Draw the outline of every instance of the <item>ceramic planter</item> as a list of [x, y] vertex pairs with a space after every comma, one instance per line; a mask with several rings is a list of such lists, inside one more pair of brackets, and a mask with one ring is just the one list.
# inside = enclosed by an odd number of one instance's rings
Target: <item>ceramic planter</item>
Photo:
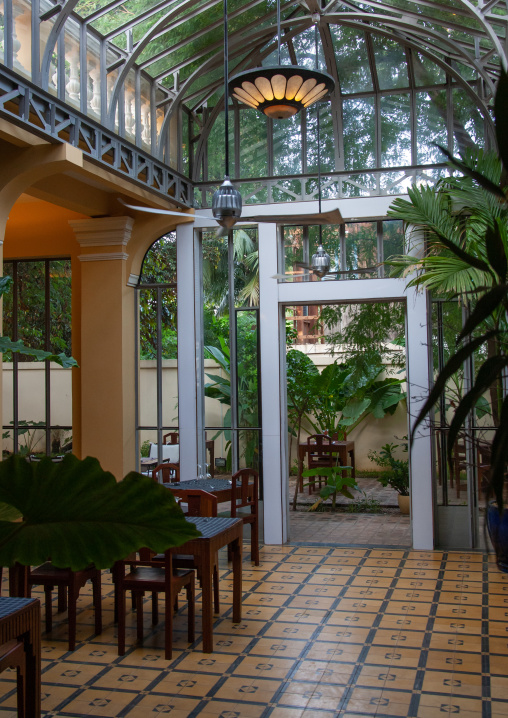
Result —
[[508, 573], [508, 512], [505, 508], [502, 518], [500, 515], [497, 506], [496, 502], [490, 502], [487, 511], [487, 525], [490, 538], [496, 553], [498, 568], [502, 571]]
[[399, 494], [398, 495], [398, 500], [399, 508], [401, 512], [401, 514], [408, 515], [410, 514], [410, 496], [406, 496]]

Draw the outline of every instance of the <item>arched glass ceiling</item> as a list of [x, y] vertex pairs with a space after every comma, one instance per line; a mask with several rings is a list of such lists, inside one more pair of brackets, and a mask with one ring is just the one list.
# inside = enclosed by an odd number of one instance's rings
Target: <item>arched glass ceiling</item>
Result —
[[[213, 156], [206, 159], [208, 136], [219, 125], [223, 96], [223, 0], [66, 0], [0, 0], [4, 25], [3, 56], [5, 65], [159, 160], [196, 179], [212, 179]], [[409, 150], [402, 134], [397, 156], [413, 163], [429, 161], [433, 150], [420, 151], [413, 141], [417, 128], [426, 129], [425, 113], [434, 116], [438, 136], [446, 133], [449, 147], [461, 140], [456, 127], [443, 126], [440, 117], [449, 117], [455, 102], [456, 110], [451, 121], [463, 126], [479, 111], [489, 123], [488, 111], [501, 65], [506, 63], [505, 54], [508, 13], [506, 0], [448, 0], [442, 3], [429, 0], [370, 0], [361, 3], [312, 0], [282, 1], [283, 62], [314, 66], [314, 25], [318, 25], [320, 42], [319, 65], [335, 77], [337, 89], [332, 100], [330, 121], [335, 138], [334, 170], [348, 169], [345, 147], [354, 135], [365, 137], [363, 166], [394, 166], [393, 148], [384, 147], [385, 120], [396, 113], [401, 123], [406, 116], [412, 124]], [[231, 73], [274, 61], [276, 0], [229, 0], [229, 51]], [[305, 157], [282, 156], [283, 139], [270, 136], [265, 172], [312, 172], [310, 142]], [[237, 132], [251, 133], [247, 115], [235, 107]], [[295, 130], [304, 145], [313, 125], [311, 117]], [[248, 151], [263, 153], [263, 123], [255, 130], [261, 137]], [[241, 175], [248, 162], [237, 146], [235, 163]], [[462, 93], [468, 100], [462, 104], [454, 101]], [[416, 95], [418, 91], [431, 93], [428, 98]], [[369, 144], [375, 133], [375, 147]]]

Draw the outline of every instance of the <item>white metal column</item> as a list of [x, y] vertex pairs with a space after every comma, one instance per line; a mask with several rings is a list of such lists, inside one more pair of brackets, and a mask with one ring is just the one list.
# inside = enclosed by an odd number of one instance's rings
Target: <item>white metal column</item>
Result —
[[288, 475], [285, 434], [281, 433], [285, 425], [285, 400], [286, 392], [281, 380], [281, 356], [285, 356], [285, 344], [280, 340], [284, 328], [279, 320], [281, 309], [278, 304], [278, 281], [272, 278], [277, 271], [277, 233], [275, 224], [258, 224], [259, 248], [260, 308], [260, 348], [262, 421], [263, 483], [264, 539], [265, 544], [281, 544], [287, 542], [287, 514], [289, 502], [287, 481], [283, 479]]

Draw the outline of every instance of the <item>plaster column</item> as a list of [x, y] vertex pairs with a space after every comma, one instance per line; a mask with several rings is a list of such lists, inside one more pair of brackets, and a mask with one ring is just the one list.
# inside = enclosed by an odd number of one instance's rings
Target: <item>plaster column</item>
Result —
[[[407, 289], [407, 320], [406, 335], [407, 357], [407, 398], [410, 432], [429, 393], [431, 384], [429, 347], [427, 293], [413, 289]], [[413, 549], [429, 550], [434, 548], [434, 524], [432, 470], [432, 442], [430, 429], [425, 421], [418, 427], [410, 453], [410, 484]]]
[[134, 290], [128, 283], [126, 246], [130, 238], [134, 220], [129, 217], [108, 217], [96, 219], [74, 220], [69, 221], [82, 250], [80, 257], [82, 297], [81, 310], [81, 457], [94, 456], [98, 458], [103, 468], [112, 472], [118, 480], [135, 467], [135, 341]]
[[287, 542], [287, 515], [289, 503], [288, 482], [282, 478], [288, 476], [287, 453], [287, 443], [285, 439], [286, 396], [285, 383], [285, 358], [284, 323], [281, 319], [284, 308], [278, 304], [278, 282], [272, 278], [277, 271], [277, 225], [260, 223], [258, 227], [259, 247], [260, 307], [261, 394], [262, 414], [263, 490], [264, 544], [282, 544]]

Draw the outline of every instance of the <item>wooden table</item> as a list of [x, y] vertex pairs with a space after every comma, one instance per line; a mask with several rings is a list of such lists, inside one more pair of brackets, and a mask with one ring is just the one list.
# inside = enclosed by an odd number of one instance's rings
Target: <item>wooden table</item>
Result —
[[1, 645], [11, 640], [16, 639], [23, 642], [26, 659], [26, 679], [24, 687], [24, 695], [26, 714], [26, 718], [41, 718], [41, 685], [40, 644], [41, 640], [40, 615], [40, 603], [38, 599], [24, 598], [0, 598], [0, 641]]
[[[348, 455], [350, 459], [352, 470], [351, 475], [355, 479], [355, 446], [354, 441], [349, 441], [335, 441], [328, 446], [324, 445], [319, 448], [320, 455], [336, 454], [339, 458], [340, 465], [344, 466], [348, 465]], [[304, 467], [305, 458], [308, 454], [316, 451], [316, 444], [300, 443], [298, 449], [298, 475], [297, 479], [299, 483], [299, 491], [303, 492], [303, 479], [302, 474]]]
[[177, 498], [179, 489], [188, 490], [203, 490], [216, 496], [219, 503], [231, 501], [232, 493], [232, 481], [225, 479], [197, 479], [178, 482], [174, 482], [163, 484], [164, 488], [169, 488]]
[[174, 548], [173, 553], [178, 554], [192, 554], [200, 567], [202, 595], [202, 618], [203, 652], [208, 653], [213, 652], [213, 616], [212, 579], [214, 556], [219, 549], [227, 546], [231, 548], [233, 573], [233, 623], [241, 623], [242, 611], [242, 549], [243, 523], [242, 519], [217, 517], [212, 518], [198, 517], [187, 517], [188, 521], [192, 522], [201, 533], [201, 537], [189, 540], [184, 544]]

